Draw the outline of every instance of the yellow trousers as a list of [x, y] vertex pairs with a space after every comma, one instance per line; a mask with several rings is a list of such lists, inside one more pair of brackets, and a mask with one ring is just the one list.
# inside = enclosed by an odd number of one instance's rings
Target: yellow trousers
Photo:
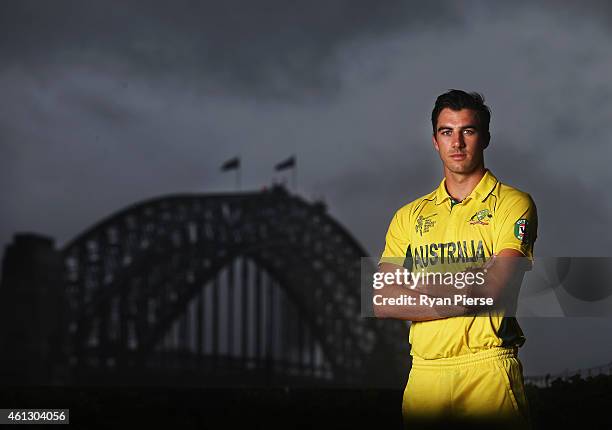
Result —
[[453, 428], [490, 428], [494, 424], [495, 428], [526, 429], [531, 428], [527, 401], [524, 389], [522, 367], [517, 355], [517, 348], [496, 347], [475, 353], [447, 358], [428, 360], [413, 356], [413, 363], [403, 397], [402, 410], [405, 426], [409, 428]]

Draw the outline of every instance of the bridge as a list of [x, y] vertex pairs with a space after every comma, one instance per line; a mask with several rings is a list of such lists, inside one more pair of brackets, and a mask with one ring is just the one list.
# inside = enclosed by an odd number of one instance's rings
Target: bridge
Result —
[[171, 195], [138, 202], [101, 220], [57, 250], [51, 237], [30, 233], [17, 233], [4, 254], [0, 298], [0, 344], [6, 353], [0, 358], [2, 375], [7, 382], [21, 384], [168, 384], [209, 386], [306, 385], [402, 387], [410, 365], [406, 324], [396, 321], [360, 317], [360, 288], [361, 258], [367, 254], [348, 231], [329, 215], [321, 202], [309, 202], [279, 186], [259, 192]]

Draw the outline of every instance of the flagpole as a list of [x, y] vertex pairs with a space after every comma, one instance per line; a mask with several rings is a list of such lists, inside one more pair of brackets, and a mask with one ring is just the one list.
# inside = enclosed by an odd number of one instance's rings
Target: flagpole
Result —
[[[297, 191], [297, 173], [296, 169], [297, 165], [295, 154], [290, 157], [280, 162], [275, 165], [275, 170], [278, 171], [285, 170], [291, 168], [292, 170], [292, 175], [291, 184], [294, 190]], [[283, 179], [283, 187], [286, 183], [285, 179], [289, 179], [285, 177]]]
[[230, 170], [236, 170], [235, 182], [236, 184], [236, 189], [240, 191], [241, 185], [241, 166], [240, 157], [236, 156], [225, 161], [221, 166], [221, 171], [224, 172]]
[[295, 157], [295, 164], [293, 168], [293, 179], [293, 184], [294, 192], [298, 193], [297, 192], [297, 160]]

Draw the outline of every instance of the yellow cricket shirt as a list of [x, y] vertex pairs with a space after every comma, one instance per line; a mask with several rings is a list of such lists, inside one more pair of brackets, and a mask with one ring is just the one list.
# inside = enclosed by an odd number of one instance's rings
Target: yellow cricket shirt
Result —
[[[536, 207], [530, 195], [501, 182], [487, 169], [485, 175], [471, 193], [461, 202], [453, 204], [446, 190], [444, 178], [436, 190], [398, 209], [390, 224], [386, 237], [386, 244], [380, 261], [402, 265], [414, 271], [444, 271], [444, 266], [454, 262], [453, 266], [480, 266], [487, 258], [503, 249], [515, 249], [533, 261], [533, 247], [537, 234], [537, 216]], [[412, 322], [410, 330], [411, 355], [427, 359], [449, 357], [471, 353], [497, 346], [521, 346], [526, 339], [515, 317], [505, 317], [499, 311], [477, 316], [462, 316], [422, 322]]]

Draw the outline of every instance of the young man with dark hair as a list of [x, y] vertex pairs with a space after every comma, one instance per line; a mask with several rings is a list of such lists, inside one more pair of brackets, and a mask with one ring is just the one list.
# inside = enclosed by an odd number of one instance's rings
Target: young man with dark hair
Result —
[[[481, 95], [452, 89], [437, 98], [432, 114], [433, 137], [432, 142], [442, 162], [444, 177], [436, 190], [411, 202], [397, 210], [388, 229], [385, 247], [379, 263], [379, 272], [396, 272], [407, 268], [413, 274], [441, 270], [455, 264], [453, 271], [461, 270], [482, 276], [487, 296], [498, 300], [514, 286], [516, 292], [533, 258], [533, 245], [536, 238], [537, 216], [535, 204], [528, 194], [500, 182], [484, 165], [484, 151], [490, 143], [489, 125], [491, 114]], [[526, 341], [517, 321], [503, 309], [487, 310], [477, 313], [468, 305], [455, 303], [438, 306], [416, 300], [410, 305], [398, 306], [389, 301], [373, 306], [377, 317], [411, 320], [410, 335], [412, 367], [404, 393], [402, 409], [406, 423], [497, 423], [510, 424], [512, 428], [529, 426], [528, 410], [518, 349]], [[429, 294], [434, 298], [438, 293], [429, 286], [415, 283], [410, 290], [399, 284], [388, 284], [379, 292], [388, 299], [410, 295], [416, 298]], [[479, 295], [476, 288], [468, 289], [470, 295]]]

